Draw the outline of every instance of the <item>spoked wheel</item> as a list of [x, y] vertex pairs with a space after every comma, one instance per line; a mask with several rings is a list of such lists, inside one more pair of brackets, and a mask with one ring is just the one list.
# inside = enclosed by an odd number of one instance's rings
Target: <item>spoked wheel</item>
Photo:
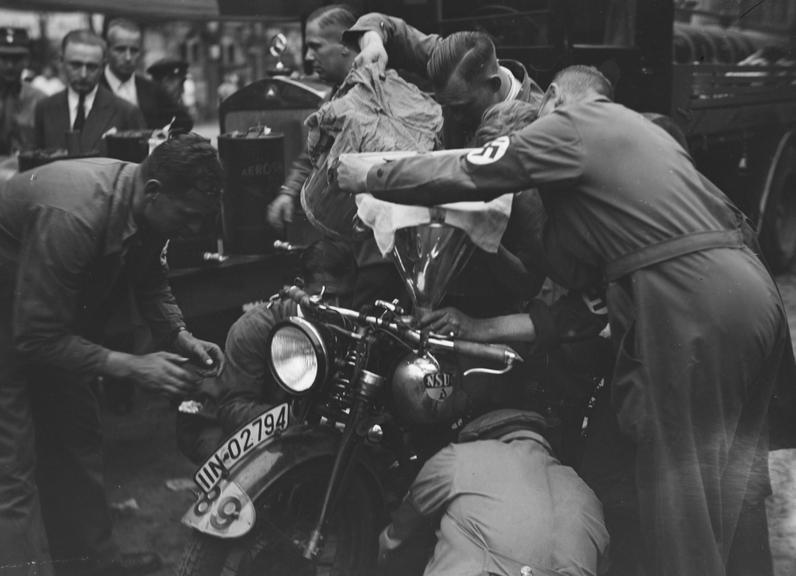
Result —
[[790, 137], [780, 151], [775, 165], [771, 167], [769, 194], [764, 216], [760, 239], [765, 256], [772, 268], [777, 272], [788, 272], [796, 261], [796, 138]]
[[376, 558], [378, 528], [374, 501], [364, 480], [353, 469], [348, 476], [337, 503], [328, 519], [322, 551], [315, 560], [305, 560], [302, 553], [321, 507], [331, 467], [331, 460], [324, 460], [303, 465], [291, 470], [257, 500], [257, 522], [251, 533], [238, 540], [223, 540], [194, 532], [177, 571], [178, 576], [364, 576], [371, 574]]

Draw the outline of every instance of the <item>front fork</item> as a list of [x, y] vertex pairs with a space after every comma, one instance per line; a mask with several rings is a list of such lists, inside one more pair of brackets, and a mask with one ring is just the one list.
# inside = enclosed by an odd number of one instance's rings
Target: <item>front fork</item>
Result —
[[383, 377], [364, 369], [368, 359], [370, 347], [374, 340], [374, 336], [366, 330], [360, 333], [361, 338], [357, 344], [357, 360], [352, 381], [356, 383], [354, 399], [339, 448], [336, 455], [320, 512], [303, 552], [303, 557], [308, 560], [315, 560], [323, 549], [323, 534], [329, 511], [333, 508], [340, 483], [343, 479], [354, 454], [362, 439], [359, 425], [385, 381]]

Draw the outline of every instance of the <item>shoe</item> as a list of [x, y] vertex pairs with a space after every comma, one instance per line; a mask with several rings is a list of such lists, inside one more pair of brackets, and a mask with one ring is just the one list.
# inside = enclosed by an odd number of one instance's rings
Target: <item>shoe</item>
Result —
[[90, 574], [90, 576], [136, 576], [148, 574], [157, 570], [163, 565], [161, 559], [156, 553], [150, 552], [128, 552], [120, 554], [110, 561], [96, 567]]

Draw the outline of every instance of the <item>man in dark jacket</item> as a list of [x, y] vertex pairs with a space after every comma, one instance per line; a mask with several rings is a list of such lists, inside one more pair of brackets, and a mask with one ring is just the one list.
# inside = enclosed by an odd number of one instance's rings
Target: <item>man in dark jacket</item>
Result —
[[[457, 156], [438, 157], [418, 156], [370, 168], [343, 161], [337, 175], [340, 186], [353, 192], [367, 191], [384, 200], [424, 205], [466, 200], [485, 200], [506, 192], [539, 186], [548, 218], [544, 233], [545, 251], [557, 265], [554, 277], [572, 289], [607, 283], [607, 303], [615, 354], [615, 372], [610, 386], [620, 428], [636, 448], [635, 472], [646, 570], [649, 574], [678, 575], [771, 574], [764, 500], [770, 492], [767, 464], [769, 406], [777, 386], [793, 386], [793, 358], [785, 312], [774, 281], [756, 255], [744, 244], [742, 226], [724, 196], [698, 173], [686, 152], [665, 132], [635, 112], [609, 101], [610, 83], [592, 67], [571, 67], [559, 73], [546, 93], [540, 119], [523, 130]], [[515, 316], [487, 333], [495, 338], [533, 338], [534, 328], [528, 317]], [[481, 327], [472, 336], [487, 335]]]
[[193, 128], [193, 120], [187, 110], [161, 86], [145, 77], [136, 73], [142, 54], [142, 35], [140, 27], [132, 21], [121, 19], [113, 19], [108, 25], [106, 36], [108, 47], [108, 61], [100, 80], [101, 84], [112, 91], [115, 95], [138, 107], [143, 115], [147, 128], [156, 129], [164, 127], [174, 119], [173, 127], [186, 132]]
[[[0, 198], [0, 535], [0, 570], [9, 575], [58, 573], [123, 575], [158, 565], [153, 554], [120, 554], [113, 539], [103, 485], [101, 428], [96, 386], [103, 377], [131, 381], [149, 390], [186, 394], [196, 383], [196, 377], [184, 365], [190, 358], [203, 366], [223, 367], [223, 355], [218, 346], [192, 337], [166, 281], [165, 239], [196, 229], [211, 212], [217, 211], [222, 175], [216, 154], [209, 142], [191, 134], [164, 142], [140, 165], [101, 158], [58, 162], [16, 176], [7, 182]], [[132, 290], [143, 318], [149, 323], [155, 343], [173, 350], [136, 356], [106, 349], [101, 344], [105, 323], [115, 306], [127, 301]]]
[[[77, 30], [67, 33], [62, 42], [62, 58], [68, 86], [65, 90], [39, 101], [35, 109], [35, 147], [42, 149], [65, 149], [74, 154], [101, 153], [105, 151], [104, 134], [113, 129], [121, 130], [144, 128], [144, 121], [138, 109], [131, 104], [115, 96], [107, 89], [99, 85], [106, 54], [105, 42], [89, 30]], [[67, 140], [67, 132], [74, 133], [74, 140]]]

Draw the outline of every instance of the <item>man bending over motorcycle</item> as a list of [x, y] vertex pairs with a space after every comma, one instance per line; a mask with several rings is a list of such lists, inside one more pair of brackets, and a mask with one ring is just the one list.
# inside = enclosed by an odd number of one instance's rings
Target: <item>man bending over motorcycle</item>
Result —
[[[298, 305], [288, 298], [273, 298], [267, 302], [255, 305], [240, 317], [229, 329], [225, 346], [227, 362], [221, 376], [202, 387], [217, 403], [216, 409], [205, 408], [199, 415], [180, 415], [177, 433], [180, 450], [193, 462], [199, 464], [212, 454], [224, 438], [258, 415], [288, 398], [271, 377], [266, 362], [266, 342], [275, 324], [292, 316], [301, 315]], [[349, 244], [331, 240], [319, 240], [305, 249], [300, 256], [299, 273], [309, 294], [323, 294], [324, 300], [334, 304], [345, 304], [352, 294], [356, 272], [356, 264]]]
[[544, 434], [546, 420], [536, 412], [505, 409], [487, 413], [470, 422], [460, 432], [458, 443], [448, 445], [425, 463], [392, 520], [379, 536], [380, 561], [386, 573], [393, 573], [408, 539], [439, 517], [436, 548], [425, 569], [424, 576], [479, 576], [485, 574], [512, 576], [531, 574], [539, 576], [556, 574], [593, 575], [604, 572], [609, 541], [599, 500], [574, 471], [556, 459]]

